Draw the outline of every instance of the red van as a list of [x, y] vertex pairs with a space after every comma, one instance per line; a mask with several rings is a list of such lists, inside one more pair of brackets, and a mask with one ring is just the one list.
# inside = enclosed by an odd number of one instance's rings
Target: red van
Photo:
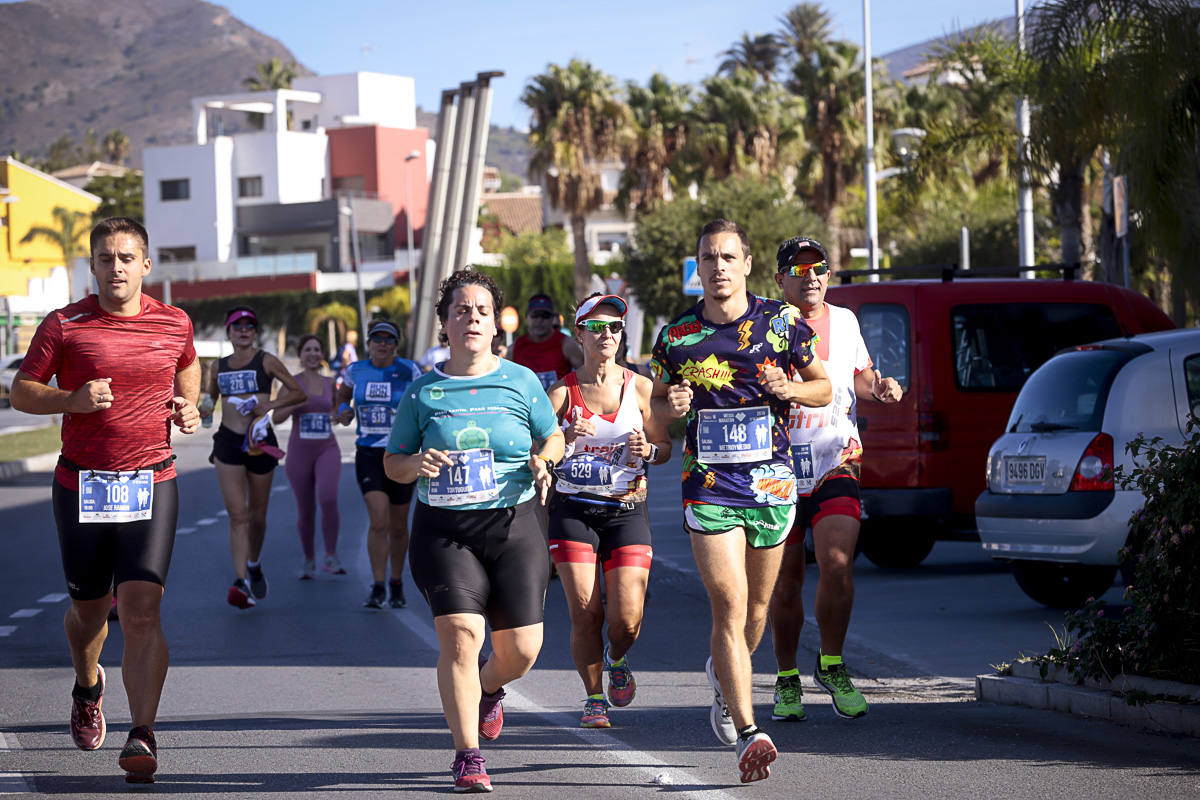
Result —
[[964, 272], [945, 269], [942, 280], [915, 279], [870, 283], [847, 282], [863, 273], [843, 272], [833, 277], [844, 282], [829, 288], [826, 300], [856, 312], [870, 356], [885, 376], [897, 378], [906, 393], [900, 403], [890, 406], [860, 401], [857, 414], [865, 451], [861, 484], [863, 509], [862, 552], [879, 567], [918, 566], [939, 539], [978, 540], [974, 518], [974, 502], [985, 485], [988, 448], [1001, 435], [1019, 389], [1034, 370], [1062, 348], [1104, 339], [1176, 327], [1170, 319], [1144, 296], [1114, 285], [1089, 281], [998, 279], [970, 276], [991, 271]]

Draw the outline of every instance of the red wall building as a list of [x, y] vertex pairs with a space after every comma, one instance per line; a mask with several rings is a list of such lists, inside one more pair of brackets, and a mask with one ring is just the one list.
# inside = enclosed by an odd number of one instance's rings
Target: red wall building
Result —
[[[396, 209], [394, 239], [397, 249], [406, 247], [406, 214], [411, 213], [414, 247], [421, 247], [426, 217], [429, 186], [426, 163], [428, 132], [424, 129], [400, 129], [375, 126], [328, 129], [331, 193], [357, 193], [387, 201]], [[406, 163], [405, 158], [414, 151], [419, 151], [419, 156]], [[406, 198], [406, 174], [410, 195]]]

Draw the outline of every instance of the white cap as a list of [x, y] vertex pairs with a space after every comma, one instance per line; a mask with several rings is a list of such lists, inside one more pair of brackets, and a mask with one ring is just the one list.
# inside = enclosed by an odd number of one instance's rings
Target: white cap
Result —
[[607, 294], [609, 295], [599, 295], [588, 298], [578, 308], [575, 315], [575, 324], [577, 325], [591, 313], [595, 310], [598, 305], [606, 303], [615, 306], [618, 311], [618, 315], [623, 318], [627, 312], [628, 307], [626, 301], [615, 295]]

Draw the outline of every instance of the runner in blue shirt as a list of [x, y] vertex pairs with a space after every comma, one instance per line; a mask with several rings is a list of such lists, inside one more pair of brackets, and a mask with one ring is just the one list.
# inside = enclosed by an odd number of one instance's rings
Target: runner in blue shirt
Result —
[[[368, 333], [368, 358], [354, 362], [346, 368], [343, 383], [338, 390], [338, 423], [345, 425], [357, 417], [356, 477], [368, 511], [369, 521], [367, 548], [374, 583], [363, 607], [379, 609], [386, 603], [393, 608], [403, 608], [405, 604], [402, 575], [409, 542], [408, 513], [413, 491], [413, 482], [399, 483], [388, 478], [383, 469], [384, 452], [394, 415], [407, 387], [422, 373], [414, 362], [396, 356], [399, 334], [395, 325], [386, 319], [371, 323]], [[390, 561], [391, 580], [387, 581]]]
[[[547, 532], [538, 506], [545, 503], [550, 485], [550, 469], [562, 459], [565, 445], [556, 416], [533, 371], [495, 356], [491, 349], [503, 296], [489, 276], [463, 269], [442, 282], [437, 311], [450, 347], [449, 357], [407, 389], [387, 444], [386, 471], [394, 481], [418, 481], [411, 556], [412, 577], [430, 606], [439, 643], [438, 681], [444, 712], [457, 750], [452, 768], [457, 792], [491, 791], [478, 738], [495, 739], [503, 726], [503, 686], [527, 673], [541, 649], [544, 605], [550, 572]], [[479, 663], [487, 626], [491, 628], [492, 654]]]

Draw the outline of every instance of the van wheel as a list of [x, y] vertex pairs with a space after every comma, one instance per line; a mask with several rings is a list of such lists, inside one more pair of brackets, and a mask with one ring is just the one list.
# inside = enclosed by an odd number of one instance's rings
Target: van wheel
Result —
[[1014, 577], [1019, 587], [1032, 599], [1051, 608], [1076, 609], [1085, 604], [1089, 598], [1098, 597], [1106, 592], [1112, 585], [1117, 572], [1117, 566], [1097, 565], [1065, 564], [1050, 562], [1021, 560], [1012, 562]]
[[933, 522], [919, 519], [893, 518], [864, 524], [859, 537], [862, 554], [874, 564], [883, 568], [912, 568], [920, 565], [932, 550], [935, 540], [932, 530]]

